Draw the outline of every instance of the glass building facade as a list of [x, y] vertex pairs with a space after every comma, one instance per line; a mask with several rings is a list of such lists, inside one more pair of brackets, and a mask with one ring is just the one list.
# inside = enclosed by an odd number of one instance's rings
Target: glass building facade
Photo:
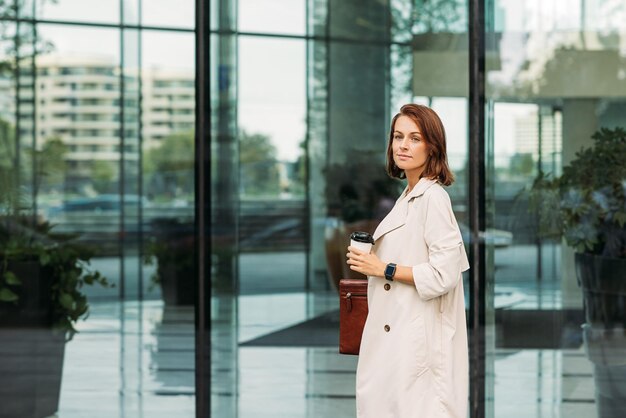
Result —
[[14, 0], [0, 6], [0, 417], [329, 417], [355, 417], [355, 356], [338, 355], [338, 279], [352, 275], [344, 261], [350, 231], [374, 230], [404, 186], [386, 177], [384, 166], [389, 123], [402, 104], [412, 102], [429, 105], [441, 116], [447, 131], [449, 162], [457, 180], [448, 190], [473, 268], [464, 275], [470, 344], [470, 417], [621, 417], [626, 409], [626, 237], [626, 0], [533, 1], [491, 0], [124, 0], [92, 2]]

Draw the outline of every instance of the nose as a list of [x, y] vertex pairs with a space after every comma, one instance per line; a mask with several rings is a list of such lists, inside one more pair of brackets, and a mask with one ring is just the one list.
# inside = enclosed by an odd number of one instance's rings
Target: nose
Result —
[[409, 139], [405, 137], [401, 142], [400, 144], [400, 148], [404, 150], [407, 150], [409, 147]]

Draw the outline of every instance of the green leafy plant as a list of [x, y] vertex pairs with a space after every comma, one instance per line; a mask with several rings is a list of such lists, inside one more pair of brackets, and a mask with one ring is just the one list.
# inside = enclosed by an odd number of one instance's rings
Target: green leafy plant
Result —
[[86, 285], [99, 284], [106, 287], [111, 286], [105, 277], [88, 267], [92, 254], [90, 250], [73, 242], [76, 237], [53, 233], [51, 224], [44, 222], [32, 223], [32, 218], [12, 216], [5, 217], [0, 224], [0, 297], [1, 311], [5, 314], [13, 308], [19, 310], [22, 299], [31, 289], [23, 287], [23, 279], [14, 268], [20, 263], [29, 262], [37, 263], [49, 278], [51, 283], [49, 297], [51, 327], [65, 334], [68, 340], [72, 338], [76, 332], [75, 323], [88, 315], [89, 307], [86, 295], [80, 290]]
[[[0, 132], [5, 132], [0, 137], [0, 321], [4, 326], [11, 325], [9, 318], [19, 318], [30, 301], [44, 312], [49, 325], [71, 339], [77, 331], [75, 325], [78, 320], [87, 316], [89, 309], [86, 296], [81, 290], [86, 285], [99, 284], [106, 287], [111, 286], [105, 277], [90, 268], [89, 263], [92, 253], [87, 247], [76, 242], [77, 236], [54, 233], [52, 225], [40, 219], [35, 213], [33, 202], [37, 200], [37, 195], [23, 185], [20, 178], [29, 175], [28, 165], [18, 163], [17, 154], [19, 149], [14, 141], [14, 130], [7, 122], [0, 120]], [[40, 163], [35, 168], [39, 182], [53, 172], [52, 162], [48, 154], [37, 159]], [[40, 270], [39, 277], [23, 277], [19, 266], [25, 264], [37, 265]], [[49, 295], [40, 295], [45, 290]], [[34, 189], [40, 188], [38, 183]]]
[[626, 259], [626, 131], [622, 128], [608, 129], [602, 128], [593, 135], [594, 145], [578, 152], [573, 160], [564, 168], [561, 176], [555, 177], [539, 174], [529, 191], [529, 209], [538, 215], [538, 227], [540, 237], [558, 239], [565, 238], [567, 244], [579, 252]]

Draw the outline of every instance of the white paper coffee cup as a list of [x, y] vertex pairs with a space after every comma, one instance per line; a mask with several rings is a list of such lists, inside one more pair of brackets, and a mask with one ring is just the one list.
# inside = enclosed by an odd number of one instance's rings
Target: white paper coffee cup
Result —
[[358, 231], [352, 233], [350, 237], [350, 246], [356, 248], [360, 251], [366, 253], [370, 253], [372, 246], [374, 242], [372, 235], [366, 232]]

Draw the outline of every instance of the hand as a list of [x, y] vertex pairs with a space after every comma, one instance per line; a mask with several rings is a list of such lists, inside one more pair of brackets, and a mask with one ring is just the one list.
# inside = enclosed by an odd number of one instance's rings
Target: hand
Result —
[[371, 276], [384, 277], [384, 272], [386, 265], [375, 254], [362, 252], [355, 247], [349, 246], [347, 256], [347, 264], [349, 265], [351, 270], [361, 273], [367, 276]]

